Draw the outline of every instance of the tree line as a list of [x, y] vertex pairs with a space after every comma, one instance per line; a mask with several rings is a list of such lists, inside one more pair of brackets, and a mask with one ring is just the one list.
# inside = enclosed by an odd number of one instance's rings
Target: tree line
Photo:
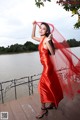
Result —
[[6, 54], [11, 53], [18, 53], [29, 52], [38, 51], [38, 45], [35, 44], [31, 42], [28, 41], [23, 45], [17, 43], [13, 45], [6, 47], [6, 48], [2, 46], [1, 48], [0, 46], [0, 54], [4, 54], [8, 53]]
[[[14, 53], [18, 53], [29, 52], [38, 51], [38, 44], [35, 44], [29, 41], [26, 42], [26, 43], [22, 45], [17, 43], [18, 44], [11, 45], [7, 47], [2, 47], [4, 46], [0, 47], [0, 54], [8, 54], [12, 53], [10, 54]], [[67, 42], [68, 43], [70, 47], [76, 47], [80, 46], [80, 41], [76, 41], [76, 39], [71, 39], [67, 40]]]

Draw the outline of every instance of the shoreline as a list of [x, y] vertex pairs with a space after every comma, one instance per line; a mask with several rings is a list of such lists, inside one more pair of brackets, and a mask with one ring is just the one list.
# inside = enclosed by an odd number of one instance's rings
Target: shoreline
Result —
[[3, 55], [10, 55], [19, 54], [30, 53], [39, 52], [37, 51], [39, 50], [35, 51], [23, 52], [15, 53], [17, 52], [11, 53], [4, 53], [0, 54], [0, 56]]

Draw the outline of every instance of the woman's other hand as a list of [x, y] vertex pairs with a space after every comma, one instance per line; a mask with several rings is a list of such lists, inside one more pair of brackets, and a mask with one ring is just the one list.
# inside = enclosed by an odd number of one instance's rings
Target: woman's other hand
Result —
[[48, 41], [53, 39], [51, 38], [53, 37], [51, 33], [48, 37]]

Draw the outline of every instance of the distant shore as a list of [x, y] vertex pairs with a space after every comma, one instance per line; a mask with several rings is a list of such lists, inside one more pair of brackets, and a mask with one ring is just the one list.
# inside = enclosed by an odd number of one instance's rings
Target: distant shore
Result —
[[[0, 46], [0, 55], [3, 54], [13, 54], [24, 53], [28, 53], [36, 51], [38, 51], [38, 44], [35, 44], [29, 41], [26, 42], [26, 43], [22, 45], [17, 43], [17, 44], [12, 45], [7, 47], [6, 48], [2, 46], [1, 48]], [[76, 41], [75, 39], [69, 39], [71, 40], [67, 40], [67, 44], [68, 43], [70, 47], [79, 47], [80, 45], [80, 41]], [[64, 41], [63, 40], [63, 42], [64, 42]], [[63, 44], [63, 43], [62, 42], [62, 44]]]
[[35, 44], [31, 42], [27, 42], [23, 45], [19, 44], [15, 44], [7, 47], [6, 48], [2, 46], [1, 48], [0, 46], [0, 54], [13, 54], [24, 53], [28, 53], [36, 51], [38, 51], [38, 45]]

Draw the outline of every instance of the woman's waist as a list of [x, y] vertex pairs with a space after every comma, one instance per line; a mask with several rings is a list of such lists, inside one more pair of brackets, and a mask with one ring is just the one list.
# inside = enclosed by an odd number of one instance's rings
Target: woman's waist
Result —
[[40, 53], [39, 56], [40, 54], [40, 59], [48, 59], [49, 58], [49, 54], [48, 53], [44, 54]]
[[46, 54], [42, 55], [41, 53], [40, 58], [41, 63], [48, 62], [50, 62], [50, 58], [49, 54]]
[[44, 51], [39, 51], [40, 56], [49, 56], [49, 54], [48, 50]]
[[44, 67], [45, 69], [46, 67], [49, 68], [47, 67], [52, 68], [52, 66], [53, 66], [51, 61], [49, 56], [49, 58], [43, 58], [41, 57], [40, 59], [41, 63]]

